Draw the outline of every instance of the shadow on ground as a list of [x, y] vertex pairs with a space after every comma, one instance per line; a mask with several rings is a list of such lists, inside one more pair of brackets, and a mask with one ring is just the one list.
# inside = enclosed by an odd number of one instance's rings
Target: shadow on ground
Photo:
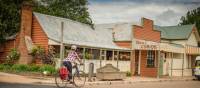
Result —
[[[35, 84], [26, 84], [12, 83], [8, 83], [0, 82], [0, 88], [58, 88], [54, 85], [49, 85]], [[70, 86], [69, 86], [66, 88], [75, 88]]]

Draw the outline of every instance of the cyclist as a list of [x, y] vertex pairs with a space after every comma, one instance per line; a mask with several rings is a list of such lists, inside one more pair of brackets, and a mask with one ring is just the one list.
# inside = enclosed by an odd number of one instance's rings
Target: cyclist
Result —
[[[72, 82], [72, 69], [73, 65], [76, 65], [76, 60], [78, 60], [80, 64], [82, 64], [81, 60], [78, 55], [76, 51], [77, 47], [78, 46], [73, 45], [72, 44], [71, 49], [67, 57], [67, 58], [64, 59], [63, 64], [66, 68], [67, 66], [67, 68], [69, 72], [68, 78], [69, 78], [68, 80], [71, 84]], [[77, 68], [76, 68], [77, 70], [79, 69]]]

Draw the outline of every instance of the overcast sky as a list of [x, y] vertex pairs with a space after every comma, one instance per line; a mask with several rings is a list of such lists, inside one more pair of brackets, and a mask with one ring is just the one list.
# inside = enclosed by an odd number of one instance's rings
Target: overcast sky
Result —
[[188, 11], [197, 8], [199, 5], [200, 7], [200, 0], [89, 0], [89, 12], [91, 17], [95, 24], [111, 23], [122, 22], [134, 22], [139, 23], [142, 17], [148, 18], [154, 20], [154, 22], [156, 25], [165, 26], [176, 25], [179, 23], [181, 16], [185, 15], [187, 12]]

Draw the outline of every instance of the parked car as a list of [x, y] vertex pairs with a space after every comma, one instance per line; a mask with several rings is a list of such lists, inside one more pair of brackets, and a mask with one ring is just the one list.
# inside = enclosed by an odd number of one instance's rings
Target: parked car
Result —
[[195, 62], [194, 77], [195, 76], [199, 81], [200, 79], [200, 56], [197, 56]]

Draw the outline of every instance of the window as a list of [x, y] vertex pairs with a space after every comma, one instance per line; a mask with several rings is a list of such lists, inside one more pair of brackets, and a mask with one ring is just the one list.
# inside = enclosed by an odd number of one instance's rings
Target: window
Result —
[[147, 67], [154, 67], [155, 65], [155, 51], [149, 50], [147, 52]]
[[131, 55], [130, 57], [130, 52], [119, 52], [119, 60], [124, 61], [130, 61]]

